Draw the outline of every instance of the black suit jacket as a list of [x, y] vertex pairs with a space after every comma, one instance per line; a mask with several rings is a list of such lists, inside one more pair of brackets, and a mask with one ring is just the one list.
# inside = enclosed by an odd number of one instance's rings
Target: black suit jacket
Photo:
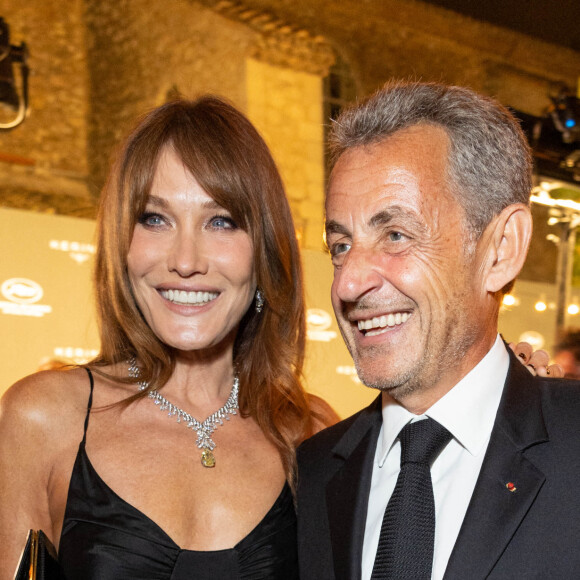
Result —
[[[510, 367], [489, 444], [475, 488], [444, 576], [445, 580], [510, 579], [580, 579], [580, 382], [534, 377], [510, 353]], [[354, 580], [360, 578], [362, 550], [373, 459], [382, 420], [380, 396], [371, 405], [352, 417], [318, 434], [304, 443], [298, 450], [299, 474], [297, 495], [300, 574], [301, 580]], [[507, 490], [508, 481], [515, 485], [515, 491]]]

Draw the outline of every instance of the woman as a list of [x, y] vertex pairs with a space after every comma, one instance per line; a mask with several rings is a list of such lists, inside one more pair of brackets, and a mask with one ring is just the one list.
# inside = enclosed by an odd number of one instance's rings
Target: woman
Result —
[[87, 368], [39, 373], [17, 383], [4, 395], [0, 425], [0, 561], [4, 563], [0, 578], [11, 578], [28, 529], [42, 528], [55, 545], [67, 579], [170, 578], [297, 578], [294, 511], [291, 491], [295, 474], [295, 446], [334, 418], [319, 401], [308, 399], [300, 384], [305, 339], [303, 291], [299, 255], [291, 216], [278, 172], [265, 143], [243, 115], [218, 98], [205, 97], [193, 102], [176, 101], [158, 108], [142, 120], [127, 141], [101, 198], [95, 280], [102, 352]]

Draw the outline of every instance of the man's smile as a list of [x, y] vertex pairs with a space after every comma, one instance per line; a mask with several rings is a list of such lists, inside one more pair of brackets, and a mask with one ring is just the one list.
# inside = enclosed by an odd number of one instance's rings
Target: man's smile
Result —
[[372, 336], [378, 334], [385, 329], [394, 327], [405, 323], [409, 318], [411, 316], [409, 312], [398, 312], [394, 313], [390, 313], [387, 315], [377, 316], [363, 320], [358, 320], [357, 324], [359, 331], [364, 332], [365, 336]]

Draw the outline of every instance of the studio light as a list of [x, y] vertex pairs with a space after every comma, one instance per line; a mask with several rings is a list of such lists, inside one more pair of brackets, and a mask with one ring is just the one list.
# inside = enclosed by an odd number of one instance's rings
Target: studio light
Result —
[[549, 109], [548, 112], [556, 128], [562, 135], [563, 142], [569, 144], [580, 140], [580, 100], [570, 92], [568, 88], [562, 88], [558, 94], [550, 97], [552, 104]]
[[[27, 64], [28, 52], [26, 44], [22, 42], [19, 46], [11, 45], [10, 40], [9, 28], [4, 19], [0, 17], [0, 106], [15, 114], [9, 122], [0, 122], [0, 130], [7, 130], [15, 128], [24, 121], [28, 108], [28, 77], [29, 69]], [[15, 65], [19, 65], [21, 82], [20, 91], [16, 89]]]

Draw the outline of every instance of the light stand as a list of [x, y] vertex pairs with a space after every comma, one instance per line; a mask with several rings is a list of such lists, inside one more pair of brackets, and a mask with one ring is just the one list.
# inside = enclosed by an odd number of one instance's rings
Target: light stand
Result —
[[[10, 130], [21, 124], [25, 119], [28, 108], [28, 79], [29, 69], [27, 64], [28, 52], [26, 44], [22, 42], [18, 47], [10, 44], [9, 28], [4, 19], [0, 17], [0, 104], [16, 112], [15, 116], [10, 122], [0, 123], [0, 130]], [[15, 87], [14, 64], [19, 64], [21, 80], [20, 97]]]

